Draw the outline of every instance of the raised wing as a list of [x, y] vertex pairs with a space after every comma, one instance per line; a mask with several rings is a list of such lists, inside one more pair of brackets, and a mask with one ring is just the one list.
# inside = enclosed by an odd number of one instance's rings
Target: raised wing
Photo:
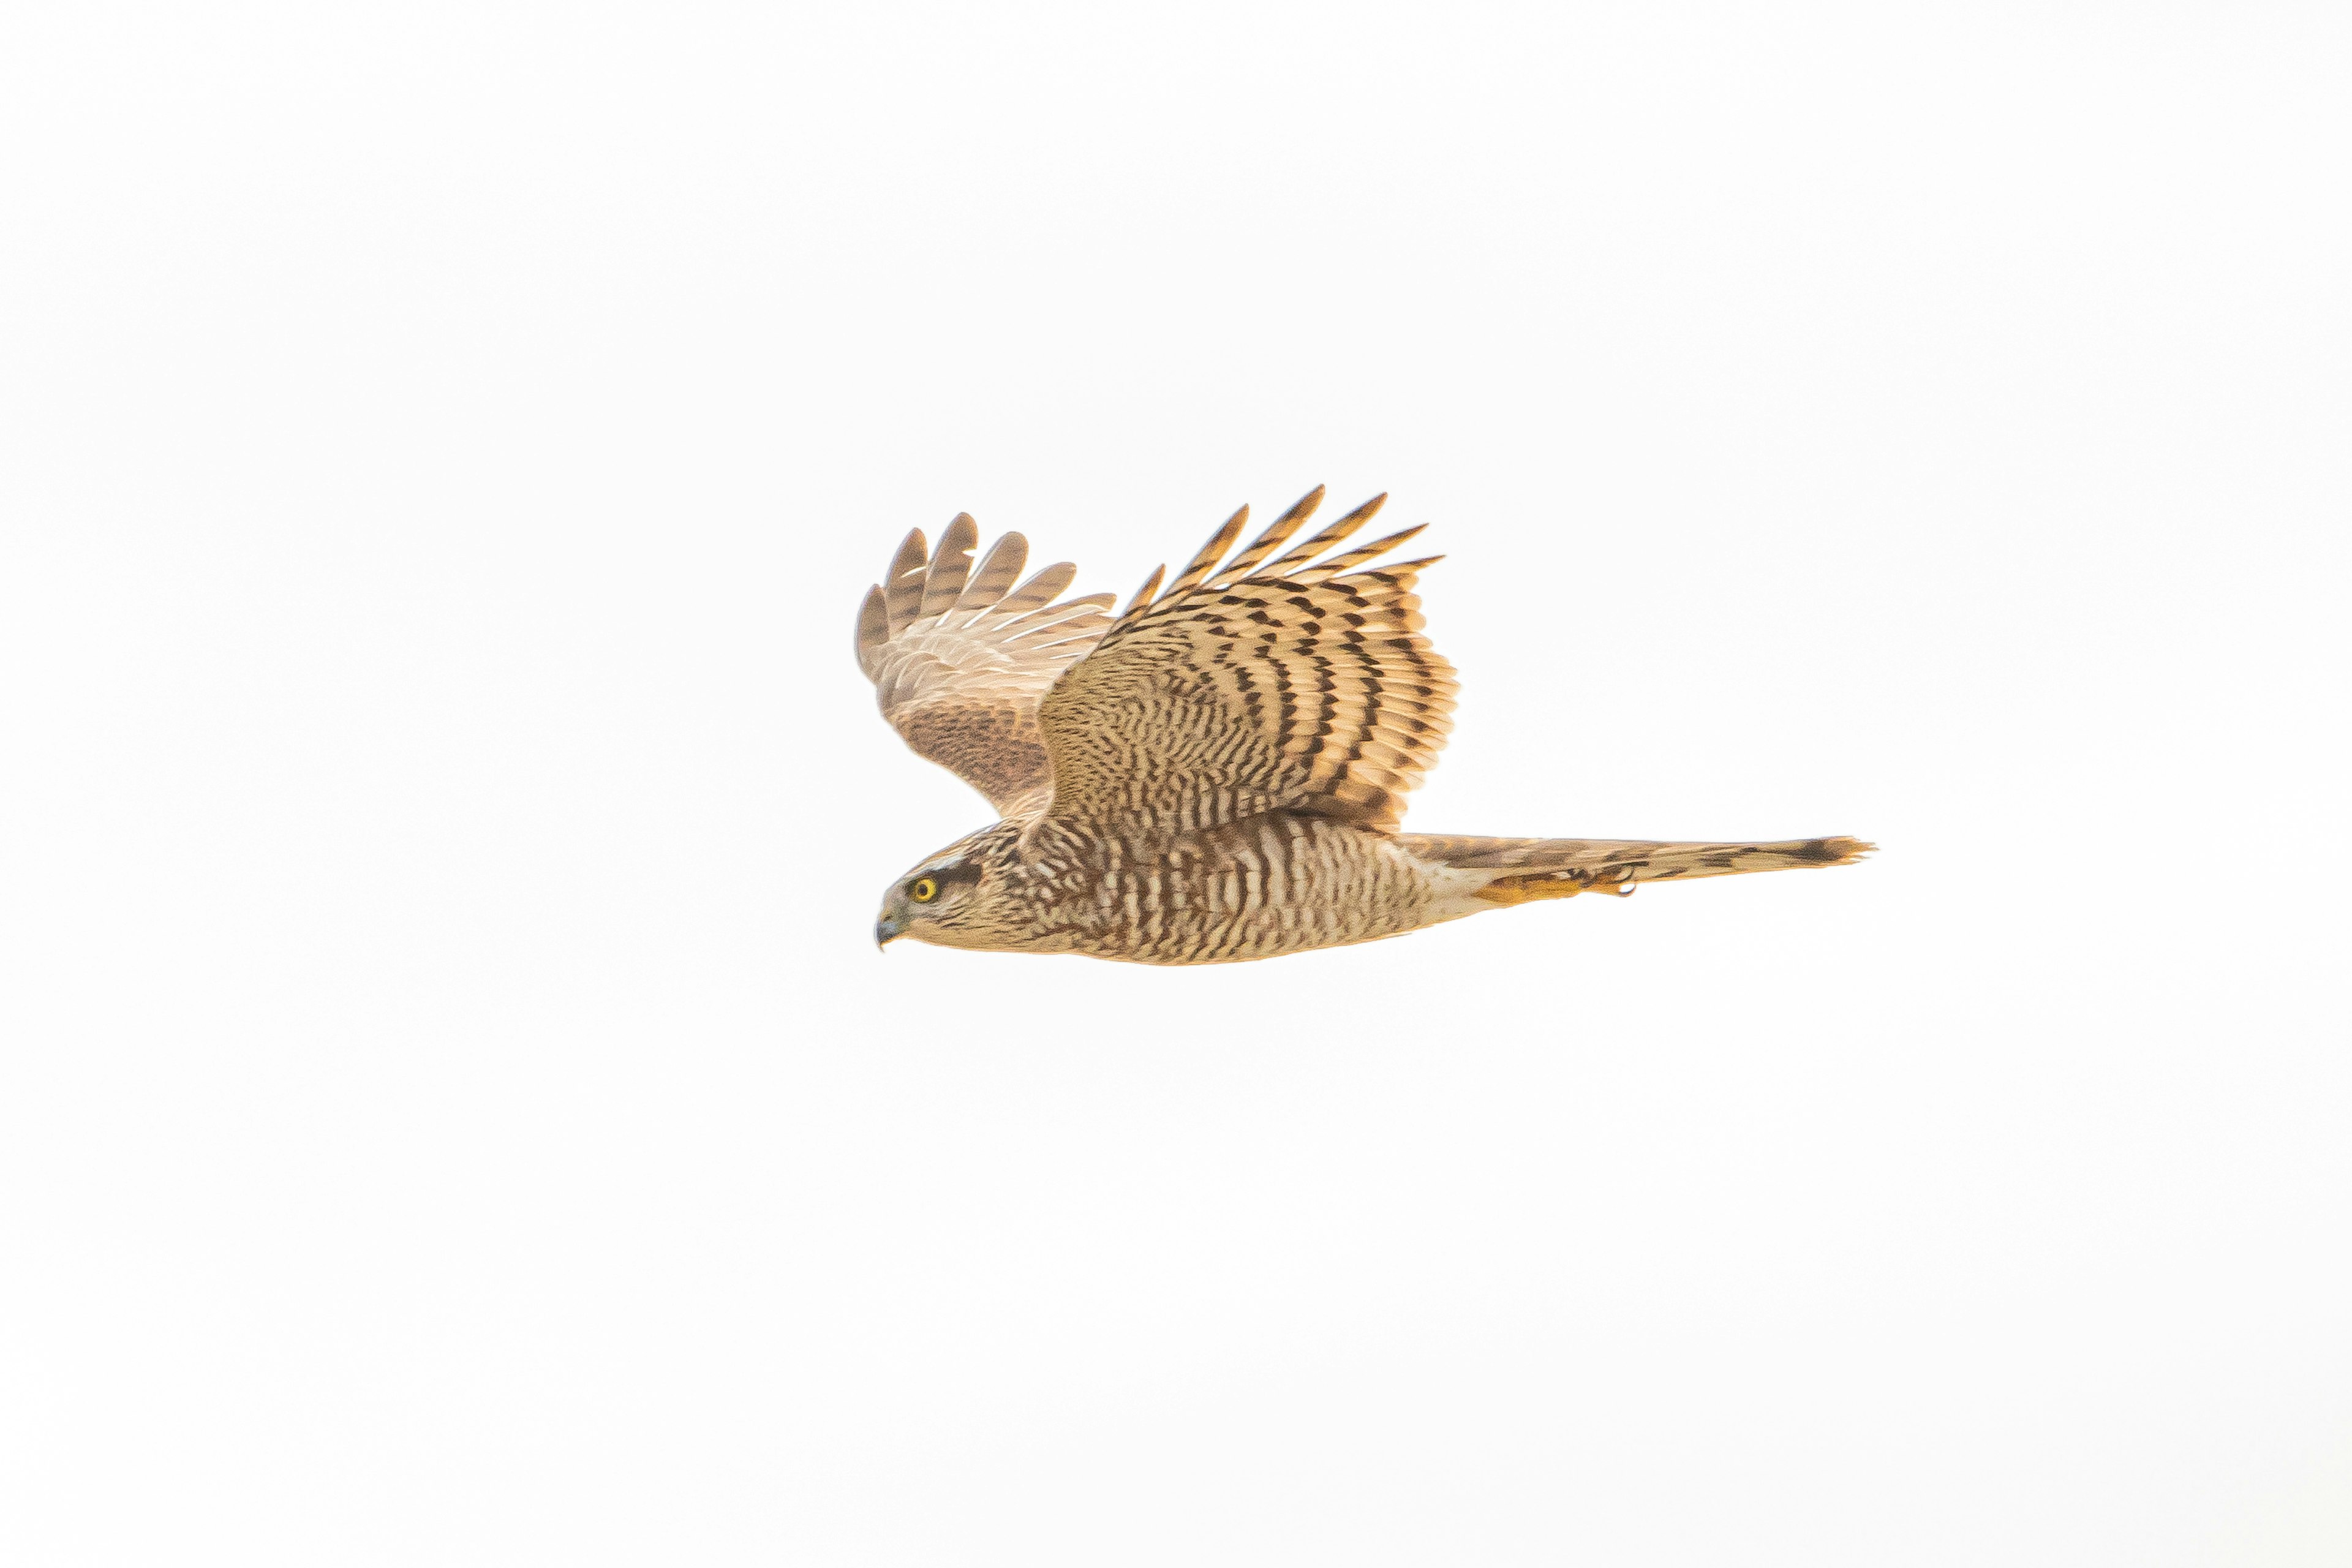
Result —
[[1386, 499], [1379, 496], [1294, 549], [1276, 556], [1322, 500], [1319, 486], [1228, 562], [1223, 559], [1248, 517], [1244, 507], [1162, 593], [1156, 571], [1097, 647], [1061, 676], [1038, 709], [1053, 776], [1052, 816], [1155, 836], [1229, 822], [1273, 809], [1291, 809], [1391, 831], [1449, 731], [1456, 685], [1453, 669], [1423, 637], [1415, 576], [1436, 557], [1369, 568], [1367, 563], [1422, 531], [1415, 527], [1336, 556], [1326, 553], [1362, 528]]
[[1067, 562], [1048, 566], [1014, 587], [1027, 557], [1027, 542], [1017, 531], [1001, 537], [973, 571], [976, 524], [961, 513], [946, 529], [936, 554], [928, 553], [922, 531], [912, 531], [898, 551], [885, 584], [870, 588], [859, 614], [856, 637], [859, 663], [876, 687], [882, 713], [915, 752], [948, 768], [982, 793], [1000, 812], [1045, 785], [1050, 774], [1037, 721], [1038, 701], [1065, 668], [1094, 647], [1110, 623], [1108, 593], [1056, 600], [1076, 572]]

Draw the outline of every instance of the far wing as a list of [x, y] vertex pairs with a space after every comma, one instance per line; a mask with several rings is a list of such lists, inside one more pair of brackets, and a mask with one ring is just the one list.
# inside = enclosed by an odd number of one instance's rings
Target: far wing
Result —
[[1286, 808], [1393, 831], [1406, 795], [1423, 778], [1449, 731], [1456, 686], [1453, 668], [1423, 638], [1414, 580], [1433, 557], [1372, 569], [1365, 564], [1421, 531], [1416, 527], [1336, 556], [1325, 553], [1361, 528], [1386, 499], [1380, 496], [1287, 553], [1276, 555], [1321, 501], [1319, 487], [1220, 568], [1248, 515], [1244, 507], [1162, 594], [1157, 571], [1094, 650], [1064, 672], [1038, 709], [1053, 776], [1052, 817], [1154, 837]]
[[948, 768], [982, 793], [1001, 813], [1045, 785], [1050, 776], [1037, 719], [1038, 700], [1059, 675], [1096, 644], [1110, 622], [1108, 593], [1056, 600], [1076, 572], [1067, 562], [1047, 567], [1014, 587], [1026, 559], [1027, 542], [1017, 531], [999, 538], [975, 571], [971, 564], [978, 531], [970, 515], [958, 515], [929, 555], [922, 531], [910, 531], [892, 563], [886, 584], [871, 587], [859, 614], [856, 637], [859, 663], [876, 687], [882, 713], [915, 752]]

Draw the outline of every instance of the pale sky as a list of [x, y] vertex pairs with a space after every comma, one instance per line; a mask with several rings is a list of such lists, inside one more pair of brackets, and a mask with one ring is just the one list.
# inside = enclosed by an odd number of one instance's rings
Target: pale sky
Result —
[[[0, 1560], [39, 1564], [1676, 1565], [2338, 1568], [2352, 1547], [2352, 1035], [2345, 996], [2345, 522], [2352, 500], [2352, 23], [2321, 5], [856, 7], [228, 5], [23, 7], [0, 57]], [[1122, 595], [1247, 500], [1266, 519], [1314, 484], [1430, 528], [1429, 633], [1463, 676], [1457, 729], [1409, 825], [1470, 834], [1874, 839], [1871, 863], [1513, 909], [1392, 942], [1235, 967], [1174, 971], [871, 943], [890, 879], [991, 814], [883, 726], [850, 651], [856, 606], [905, 531], [966, 511]]]

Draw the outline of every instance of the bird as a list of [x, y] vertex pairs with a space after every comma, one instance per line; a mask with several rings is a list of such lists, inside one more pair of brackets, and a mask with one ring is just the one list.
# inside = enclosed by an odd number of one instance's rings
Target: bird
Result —
[[1250, 513], [1239, 509], [1171, 580], [1156, 569], [1117, 616], [1108, 593], [1063, 597], [1076, 571], [1065, 561], [1021, 580], [1029, 547], [1019, 532], [1004, 533], [973, 566], [979, 530], [969, 513], [955, 516], [933, 550], [912, 530], [859, 608], [855, 645], [883, 715], [914, 752], [954, 772], [989, 800], [999, 820], [922, 858], [888, 886], [874, 931], [877, 947], [900, 938], [967, 950], [1071, 954], [1167, 966], [1259, 960], [1386, 938], [1496, 909], [1596, 891], [1629, 896], [1640, 884], [1851, 863], [1876, 847], [1849, 837], [1718, 843], [1418, 835], [1401, 829], [1406, 798], [1434, 763], [1451, 728], [1457, 677], [1423, 635], [1417, 578], [1441, 556], [1378, 563], [1423, 531], [1423, 524], [1342, 551], [1388, 500], [1383, 492], [1292, 547], [1325, 496], [1319, 485], [1230, 557]]

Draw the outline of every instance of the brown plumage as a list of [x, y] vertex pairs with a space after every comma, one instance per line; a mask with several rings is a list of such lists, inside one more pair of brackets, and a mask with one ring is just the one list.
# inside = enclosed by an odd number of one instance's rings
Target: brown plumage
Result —
[[914, 531], [860, 610], [856, 647], [886, 717], [917, 752], [948, 767], [987, 795], [1002, 820], [928, 858], [891, 886], [876, 932], [976, 949], [1063, 952], [1164, 964], [1254, 959], [1394, 935], [1495, 907], [1600, 889], [1628, 895], [1637, 883], [1849, 863], [1872, 847], [1847, 837], [1748, 844], [1432, 837], [1399, 831], [1405, 798], [1432, 766], [1451, 726], [1455, 674], [1422, 635], [1415, 579], [1436, 557], [1371, 566], [1419, 527], [1336, 554], [1386, 500], [1373, 500], [1278, 556], [1322, 501], [1319, 487], [1228, 560], [1249, 514], [1242, 508], [1163, 589], [1158, 570], [1114, 620], [1108, 594], [1059, 600], [1076, 569], [1061, 563], [1014, 586], [1027, 554], [1019, 533], [1002, 537], [975, 569], [973, 520], [957, 516], [933, 552]]

